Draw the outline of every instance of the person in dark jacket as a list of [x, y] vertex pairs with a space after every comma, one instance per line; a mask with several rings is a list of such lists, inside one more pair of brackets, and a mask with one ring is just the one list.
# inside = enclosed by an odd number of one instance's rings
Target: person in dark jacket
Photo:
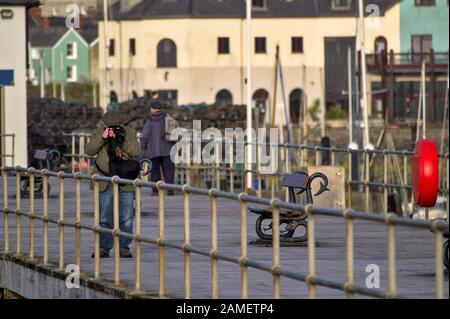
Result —
[[[166, 183], [173, 184], [174, 182], [175, 166], [170, 157], [170, 151], [174, 144], [165, 140], [165, 119], [168, 113], [161, 111], [161, 103], [157, 100], [153, 100], [150, 104], [149, 117], [144, 126], [141, 147], [142, 156], [150, 159], [152, 163], [151, 177], [151, 181], [157, 182], [162, 180], [161, 172]], [[157, 189], [153, 188], [153, 193], [157, 194]], [[169, 191], [167, 194], [172, 195], [173, 191]]]
[[[125, 133], [125, 140], [118, 150], [120, 149], [120, 157], [124, 159], [129, 159], [139, 156], [139, 144], [136, 135], [136, 131], [130, 127], [124, 125], [126, 118], [123, 114], [117, 111], [109, 111], [104, 114], [103, 119], [103, 126], [93, 132], [92, 137], [86, 147], [85, 151], [87, 155], [96, 156], [96, 164], [100, 170], [96, 168], [93, 170], [93, 174], [104, 175], [99, 171], [108, 172], [109, 168], [108, 139], [115, 138], [114, 131], [109, 127], [114, 126], [121, 126]], [[119, 227], [121, 231], [128, 233], [133, 233], [134, 207], [135, 194], [133, 185], [121, 185], [119, 188]], [[113, 191], [111, 185], [106, 182], [99, 182], [99, 196], [100, 226], [109, 229], [114, 229], [113, 214]], [[100, 233], [100, 258], [108, 258], [110, 250], [113, 248], [113, 236], [109, 234]], [[120, 237], [120, 258], [133, 258], [128, 248], [132, 241], [126, 238]]]

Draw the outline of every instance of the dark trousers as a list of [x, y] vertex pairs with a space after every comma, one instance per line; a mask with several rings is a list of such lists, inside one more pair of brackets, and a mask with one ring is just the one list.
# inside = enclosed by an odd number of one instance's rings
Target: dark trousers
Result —
[[[174, 184], [175, 166], [171, 160], [170, 155], [166, 157], [156, 157], [151, 159], [152, 164], [151, 177], [151, 182], [157, 182], [163, 180], [169, 184]], [[153, 188], [153, 192], [157, 192], [157, 188]], [[163, 176], [164, 179], [161, 178], [161, 171]]]

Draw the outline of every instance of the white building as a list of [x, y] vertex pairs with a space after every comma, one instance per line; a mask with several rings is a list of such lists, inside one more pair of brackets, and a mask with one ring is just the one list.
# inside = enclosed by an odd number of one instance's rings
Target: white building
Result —
[[[2, 165], [16, 165], [27, 166], [28, 162], [27, 149], [27, 93], [26, 89], [27, 69], [27, 12], [28, 8], [40, 5], [38, 0], [0, 0], [0, 99], [1, 113], [0, 111], [1, 153]], [[14, 158], [10, 156], [14, 153]]]

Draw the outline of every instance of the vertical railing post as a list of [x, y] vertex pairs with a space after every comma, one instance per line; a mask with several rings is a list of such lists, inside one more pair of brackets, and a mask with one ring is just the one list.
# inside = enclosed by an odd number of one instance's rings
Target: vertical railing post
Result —
[[247, 205], [243, 199], [246, 195], [245, 193], [241, 193], [239, 196], [241, 216], [240, 231], [240, 245], [241, 243], [240, 252], [240, 259], [241, 281], [241, 299], [248, 299], [248, 270], [246, 265], [247, 259]]
[[[284, 146], [285, 168], [285, 174], [290, 174], [289, 169], [290, 171], [289, 162], [289, 151], [288, 146], [286, 143]], [[288, 201], [289, 201], [289, 189], [287, 188], [285, 188], [285, 200]]]
[[115, 285], [120, 285], [120, 238], [118, 234], [119, 230], [120, 232], [119, 223], [119, 177], [115, 175], [112, 179], [113, 199], [113, 221], [114, 227], [113, 231], [114, 241], [113, 248], [114, 246], [114, 281]]
[[84, 134], [80, 134], [79, 139], [79, 160], [80, 166], [79, 170], [81, 173], [83, 165], [86, 159], [86, 156], [84, 152], [85, 148], [85, 136]]
[[334, 148], [335, 147], [331, 147], [331, 165], [334, 166], [336, 165], [336, 158], [335, 160], [336, 154], [336, 152]]
[[81, 268], [81, 230], [80, 226], [81, 222], [81, 184], [80, 173], [76, 173], [74, 177], [75, 177], [75, 193], [76, 197], [75, 200], [76, 204], [75, 221], [76, 228], [75, 229], [75, 254], [76, 254], [75, 258], [75, 262], [78, 267]]
[[305, 157], [304, 152], [303, 145], [300, 145], [300, 164], [301, 168], [305, 167]]
[[229, 143], [230, 150], [229, 148], [229, 155], [230, 155], [229, 160], [230, 166], [230, 192], [233, 193], [234, 193], [234, 152], [233, 143], [231, 140]]
[[279, 209], [277, 205], [277, 199], [271, 200], [272, 214], [272, 218], [273, 222], [272, 227], [272, 235], [273, 257], [272, 265], [273, 285], [273, 290], [274, 288], [273, 295], [274, 299], [279, 299], [281, 295], [280, 276], [278, 273], [280, 266], [280, 214]]
[[394, 298], [397, 292], [396, 275], [396, 254], [395, 229], [395, 225], [389, 220], [393, 217], [395, 217], [395, 214], [387, 214], [385, 220], [387, 225], [388, 253], [388, 275], [389, 287], [388, 298]]
[[369, 185], [370, 175], [370, 153], [366, 148], [365, 153], [365, 183], [364, 181], [365, 189], [365, 211], [368, 212], [370, 211], [370, 189]]
[[159, 224], [159, 237], [158, 241], [159, 249], [159, 297], [162, 298], [165, 296], [165, 249], [163, 245], [165, 234], [165, 227], [164, 223], [165, 215], [164, 208], [165, 210], [164, 203], [164, 190], [163, 186], [164, 182], [160, 181], [157, 184], [158, 193], [159, 201], [158, 220]]
[[29, 259], [32, 260], [34, 259], [34, 216], [35, 212], [34, 205], [34, 196], [35, 192], [34, 191], [35, 179], [34, 172], [34, 168], [30, 168], [28, 171], [29, 175]]
[[438, 227], [439, 220], [434, 220], [432, 226], [433, 230], [435, 234], [435, 268], [436, 276], [435, 274], [436, 294], [436, 299], [444, 299], [444, 289], [443, 284], [444, 280], [443, 273], [443, 256], [442, 252], [443, 242], [443, 235], [442, 231]]
[[192, 182], [191, 178], [192, 162], [192, 157], [191, 148], [192, 146], [190, 142], [189, 141], [185, 141], [186, 145], [187, 151], [185, 155], [186, 156], [185, 161], [186, 168], [185, 173], [185, 177], [186, 182], [184, 183], [191, 184]]
[[221, 158], [218, 156], [222, 155], [218, 152], [219, 147], [218, 145], [218, 141], [215, 140], [215, 147], [214, 156], [215, 160], [214, 171], [214, 178], [216, 181], [216, 187], [219, 191], [221, 188], [221, 175], [220, 166]]
[[319, 166], [320, 164], [320, 158], [321, 152], [319, 150], [318, 146], [316, 146], [314, 152], [315, 150], [315, 166]]
[[71, 153], [72, 167], [72, 174], [76, 173], [75, 172], [75, 166], [76, 154], [75, 156], [76, 148], [76, 144], [75, 135], [73, 132], [71, 135], [71, 145], [72, 149]]
[[[270, 151], [271, 155], [271, 163], [278, 163], [279, 158], [278, 149], [276, 145], [274, 144], [272, 144], [270, 145], [271, 149]], [[275, 187], [276, 179], [277, 178], [274, 174], [273, 176], [274, 170], [272, 170], [272, 174], [270, 178], [271, 184], [270, 189], [271, 187], [271, 198], [273, 199], [277, 196], [275, 195], [276, 189], [276, 185]]]
[[20, 181], [21, 175], [19, 169], [21, 167], [16, 167], [16, 180], [16, 211], [15, 209], [16, 217], [16, 254], [21, 256], [21, 217], [20, 213], [21, 207], [21, 198]]
[[408, 176], [408, 163], [409, 157], [406, 153], [406, 151], [404, 152], [403, 161], [403, 175], [405, 193], [407, 194]]
[[304, 153], [304, 157], [303, 155], [304, 161], [304, 166], [307, 167], [308, 167], [309, 163], [308, 154], [308, 149], [306, 148], [303, 149]]
[[92, 176], [92, 182], [94, 194], [94, 279], [99, 281], [100, 277], [100, 235], [99, 230], [100, 224], [99, 201], [99, 183], [96, 179], [99, 175], [96, 174]]
[[49, 172], [45, 169], [40, 173], [42, 174], [43, 192], [43, 263], [44, 265], [48, 265], [48, 253], [49, 249], [48, 240], [48, 177], [47, 172]]
[[351, 149], [348, 149], [348, 173], [349, 177], [348, 182], [348, 207], [352, 207], [352, 192], [353, 188], [352, 181], [353, 177], [352, 166], [353, 165], [352, 160], [352, 153]]
[[307, 235], [308, 257], [308, 269], [307, 282], [309, 294], [309, 299], [316, 299], [316, 285], [312, 282], [315, 275], [315, 223], [314, 216], [312, 212], [312, 205], [308, 204], [305, 209], [307, 216]]
[[216, 189], [210, 189], [209, 192], [211, 211], [211, 230], [210, 228], [211, 236], [211, 248], [210, 252], [211, 266], [211, 287], [212, 299], [219, 299], [218, 276], [218, 261], [216, 256], [217, 252], [218, 245], [217, 238], [217, 200], [215, 196]]
[[348, 299], [353, 299], [353, 293], [348, 289], [353, 285], [354, 279], [354, 266], [353, 255], [354, 251], [353, 232], [353, 219], [348, 215], [352, 212], [351, 208], [344, 211], [345, 224], [346, 246], [346, 270], [347, 268], [346, 276], [345, 291]]
[[445, 191], [447, 199], [446, 201], [447, 217], [447, 222], [449, 222], [449, 218], [450, 202], [450, 194], [449, 190], [450, 186], [450, 164], [449, 153], [447, 153], [445, 154], [446, 166], [446, 189]]
[[64, 175], [63, 171], [58, 173], [59, 191], [59, 217], [58, 221], [59, 241], [59, 270], [64, 270], [64, 223], [63, 225], [64, 219]]
[[383, 190], [384, 206], [383, 211], [387, 216], [388, 212], [388, 186], [387, 188], [388, 180], [388, 155], [384, 150], [383, 155], [383, 161], [384, 165], [383, 170]]
[[257, 195], [258, 197], [262, 197], [262, 184], [261, 167], [261, 163], [260, 152], [261, 144], [258, 140], [256, 143], [256, 174], [258, 186], [257, 189]]
[[135, 260], [135, 292], [139, 293], [141, 290], [141, 243], [140, 239], [141, 235], [141, 180], [135, 180], [133, 184], [134, 184], [135, 194], [135, 221], [136, 225], [135, 242], [135, 255], [136, 253]]
[[8, 173], [6, 169], [6, 167], [2, 167], [3, 187], [3, 205], [4, 203], [3, 211], [4, 233], [4, 252], [7, 253], [9, 252], [9, 209], [8, 204], [9, 206], [8, 189]]
[[190, 252], [190, 211], [189, 190], [188, 192], [189, 186], [185, 184], [182, 189], [183, 193], [184, 207], [184, 263], [184, 277], [185, 281], [184, 290], [184, 295], [185, 299], [191, 299], [191, 275]]

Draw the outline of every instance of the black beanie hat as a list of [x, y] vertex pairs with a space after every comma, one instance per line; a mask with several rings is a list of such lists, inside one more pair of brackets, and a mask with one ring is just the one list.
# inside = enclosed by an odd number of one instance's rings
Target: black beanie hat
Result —
[[150, 103], [150, 108], [160, 110], [161, 108], [162, 107], [160, 102], [158, 101], [160, 100], [152, 100]]

